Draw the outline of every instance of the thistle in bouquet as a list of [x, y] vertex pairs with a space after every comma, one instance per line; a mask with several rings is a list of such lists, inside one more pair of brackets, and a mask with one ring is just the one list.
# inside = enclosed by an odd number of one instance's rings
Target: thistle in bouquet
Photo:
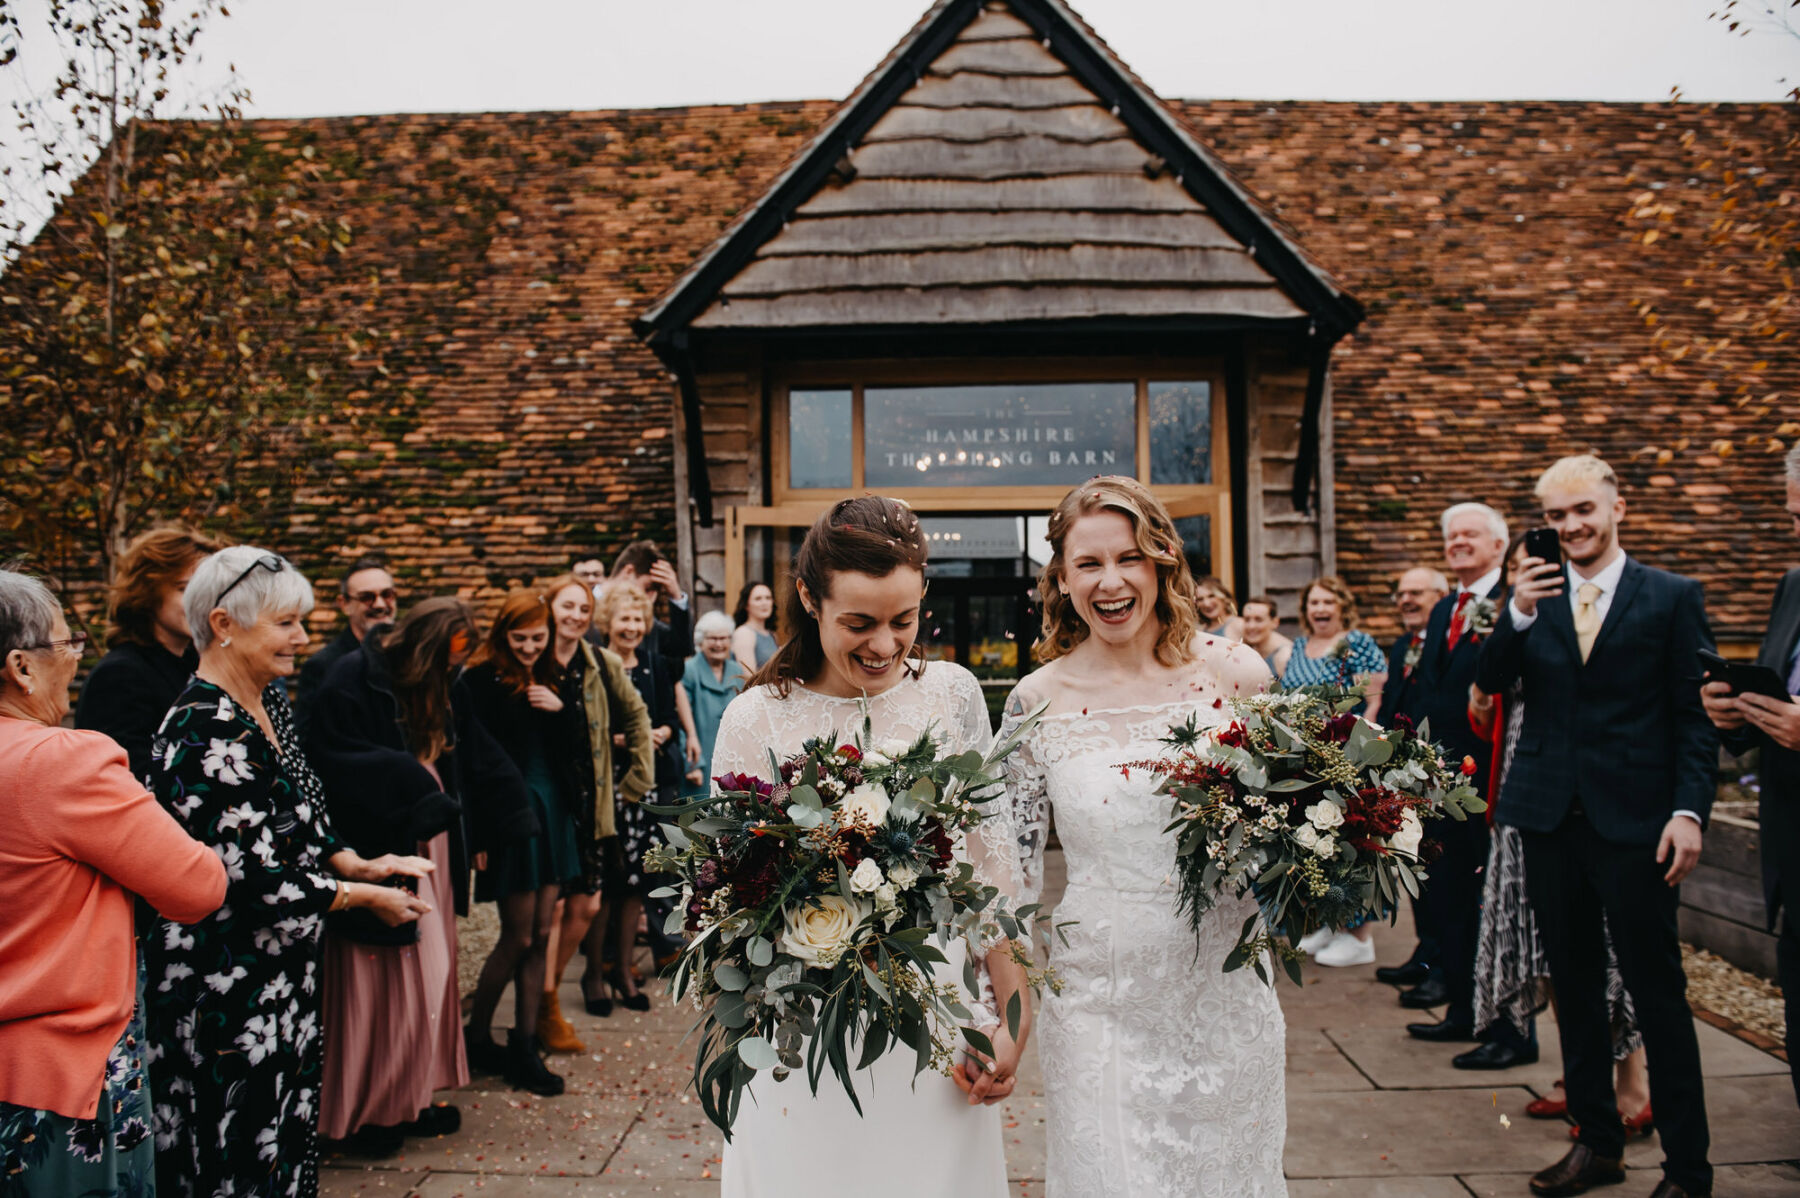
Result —
[[1164, 775], [1160, 791], [1173, 799], [1168, 832], [1176, 838], [1179, 905], [1199, 937], [1202, 918], [1224, 894], [1253, 896], [1259, 909], [1246, 919], [1223, 966], [1227, 973], [1249, 964], [1268, 982], [1265, 953], [1278, 960], [1296, 984], [1301, 979], [1296, 942], [1321, 926], [1343, 931], [1355, 918], [1392, 918], [1401, 892], [1416, 897], [1428, 874], [1420, 849], [1426, 820], [1466, 818], [1487, 808], [1470, 783], [1475, 762], [1450, 763], [1429, 737], [1428, 724], [1415, 728], [1402, 716], [1385, 730], [1350, 712], [1362, 696], [1339, 688], [1315, 687], [1235, 698], [1227, 702], [1228, 719], [1203, 730], [1192, 716], [1165, 739], [1171, 754], [1156, 761], [1132, 763]]
[[[667, 926], [691, 937], [672, 969], [671, 991], [700, 1010], [694, 1081], [704, 1112], [729, 1138], [744, 1090], [760, 1071], [780, 1079], [803, 1069], [814, 1094], [828, 1066], [860, 1112], [852, 1074], [890, 1051], [909, 1050], [918, 1070], [955, 1068], [958, 1040], [992, 1057], [995, 1047], [982, 1027], [998, 1026], [1001, 1017], [982, 1008], [973, 950], [964, 962], [964, 993], [933, 974], [954, 936], [979, 946], [1007, 939], [1035, 990], [1055, 980], [1037, 967], [1032, 947], [1045, 921], [1036, 904], [1014, 908], [955, 856], [955, 846], [999, 797], [999, 764], [1036, 722], [1034, 717], [990, 753], [943, 754], [935, 732], [872, 746], [866, 713], [859, 736], [843, 744], [831, 729], [783, 761], [771, 752], [765, 776], [736, 774], [715, 778], [715, 793], [661, 813], [675, 816], [647, 866], [680, 878], [679, 903]], [[1015, 1037], [1021, 1014], [1016, 994], [1004, 1016]]]

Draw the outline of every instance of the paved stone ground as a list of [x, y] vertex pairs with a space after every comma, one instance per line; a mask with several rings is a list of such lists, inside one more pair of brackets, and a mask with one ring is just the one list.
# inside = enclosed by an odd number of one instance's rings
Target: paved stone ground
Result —
[[[1524, 1104], [1549, 1090], [1560, 1072], [1553, 1024], [1540, 1026], [1545, 1058], [1538, 1064], [1497, 1074], [1469, 1074], [1450, 1068], [1451, 1052], [1410, 1040], [1392, 988], [1374, 982], [1373, 967], [1340, 970], [1311, 967], [1304, 987], [1280, 986], [1287, 1019], [1289, 1118], [1286, 1169], [1293, 1198], [1446, 1198], [1528, 1194], [1527, 1177], [1567, 1150], [1567, 1124], [1525, 1119]], [[325, 1198], [380, 1195], [384, 1198], [647, 1198], [716, 1196], [721, 1141], [684, 1089], [690, 1072], [686, 1014], [662, 1005], [648, 1014], [621, 1012], [604, 1021], [583, 1015], [573, 984], [562, 996], [590, 1050], [584, 1056], [554, 1058], [569, 1083], [566, 1095], [548, 1101], [508, 1090], [498, 1079], [481, 1078], [465, 1090], [440, 1096], [462, 1107], [464, 1127], [456, 1136], [409, 1144], [404, 1156], [388, 1161], [329, 1160], [322, 1185]], [[1698, 1026], [1706, 1075], [1718, 1195], [1758, 1198], [1800, 1194], [1800, 1124], [1784, 1062], [1704, 1023]], [[1015, 1195], [1030, 1198], [1043, 1194], [1045, 1139], [1041, 1074], [1033, 1054], [1003, 1120]], [[1654, 1139], [1628, 1148], [1629, 1181], [1614, 1194], [1648, 1194], [1656, 1182], [1660, 1151]], [[1405, 923], [1377, 934], [1381, 960], [1397, 963], [1411, 947]], [[1053, 856], [1051, 898], [1055, 898], [1059, 862]]]

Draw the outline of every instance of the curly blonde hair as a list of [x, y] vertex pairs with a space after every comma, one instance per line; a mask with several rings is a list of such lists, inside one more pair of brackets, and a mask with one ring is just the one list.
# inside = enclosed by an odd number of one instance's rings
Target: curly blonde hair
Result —
[[1098, 476], [1070, 491], [1051, 514], [1047, 527], [1052, 553], [1037, 582], [1042, 608], [1042, 634], [1033, 651], [1039, 662], [1047, 663], [1072, 651], [1089, 636], [1089, 626], [1077, 613], [1062, 587], [1067, 573], [1063, 550], [1069, 532], [1079, 518], [1102, 511], [1114, 511], [1130, 520], [1137, 548], [1155, 563], [1158, 585], [1154, 613], [1162, 627], [1155, 646], [1156, 658], [1166, 665], [1179, 665], [1194, 659], [1193, 641], [1199, 629], [1196, 604], [1197, 589], [1172, 518], [1158, 499], [1140, 481], [1124, 476]]
[[[653, 602], [648, 594], [630, 580], [616, 580], [603, 587], [595, 605], [592, 621], [602, 636], [609, 637], [613, 621], [623, 611], [638, 609], [644, 617], [647, 637], [654, 620]], [[560, 591], [561, 587], [547, 593], [552, 597]]]

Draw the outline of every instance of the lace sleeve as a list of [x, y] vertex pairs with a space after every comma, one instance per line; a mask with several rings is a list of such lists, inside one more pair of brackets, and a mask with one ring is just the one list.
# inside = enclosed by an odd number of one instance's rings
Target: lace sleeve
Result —
[[[1012, 887], [1009, 892], [1020, 905], [1037, 902], [1042, 893], [1044, 856], [1050, 821], [1050, 807], [1045, 773], [1035, 754], [1034, 736], [1027, 736], [1004, 762], [1005, 793], [997, 805], [1003, 809], [1002, 824], [1007, 842], [1005, 849]], [[1003, 741], [1010, 737], [1038, 703], [1028, 690], [1028, 683], [1021, 683], [1008, 697], [999, 737]], [[980, 831], [988, 832], [986, 823]]]
[[768, 701], [761, 689], [743, 692], [730, 701], [720, 717], [709, 770], [714, 777], [737, 773], [766, 778], [769, 773], [770, 732], [764, 710]]

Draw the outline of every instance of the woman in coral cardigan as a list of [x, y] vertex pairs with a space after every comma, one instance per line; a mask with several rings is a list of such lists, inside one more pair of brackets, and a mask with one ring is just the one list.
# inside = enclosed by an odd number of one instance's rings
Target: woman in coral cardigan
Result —
[[8, 830], [0, 846], [0, 1035], [0, 1188], [30, 1196], [109, 1195], [144, 1192], [154, 1177], [150, 1092], [144, 1081], [143, 973], [133, 938], [133, 893], [179, 924], [197, 921], [217, 910], [226, 895], [226, 871], [218, 856], [188, 836], [132, 774], [124, 750], [104, 733], [61, 728], [85, 637], [71, 634], [58, 602], [41, 581], [0, 570], [0, 823]]

